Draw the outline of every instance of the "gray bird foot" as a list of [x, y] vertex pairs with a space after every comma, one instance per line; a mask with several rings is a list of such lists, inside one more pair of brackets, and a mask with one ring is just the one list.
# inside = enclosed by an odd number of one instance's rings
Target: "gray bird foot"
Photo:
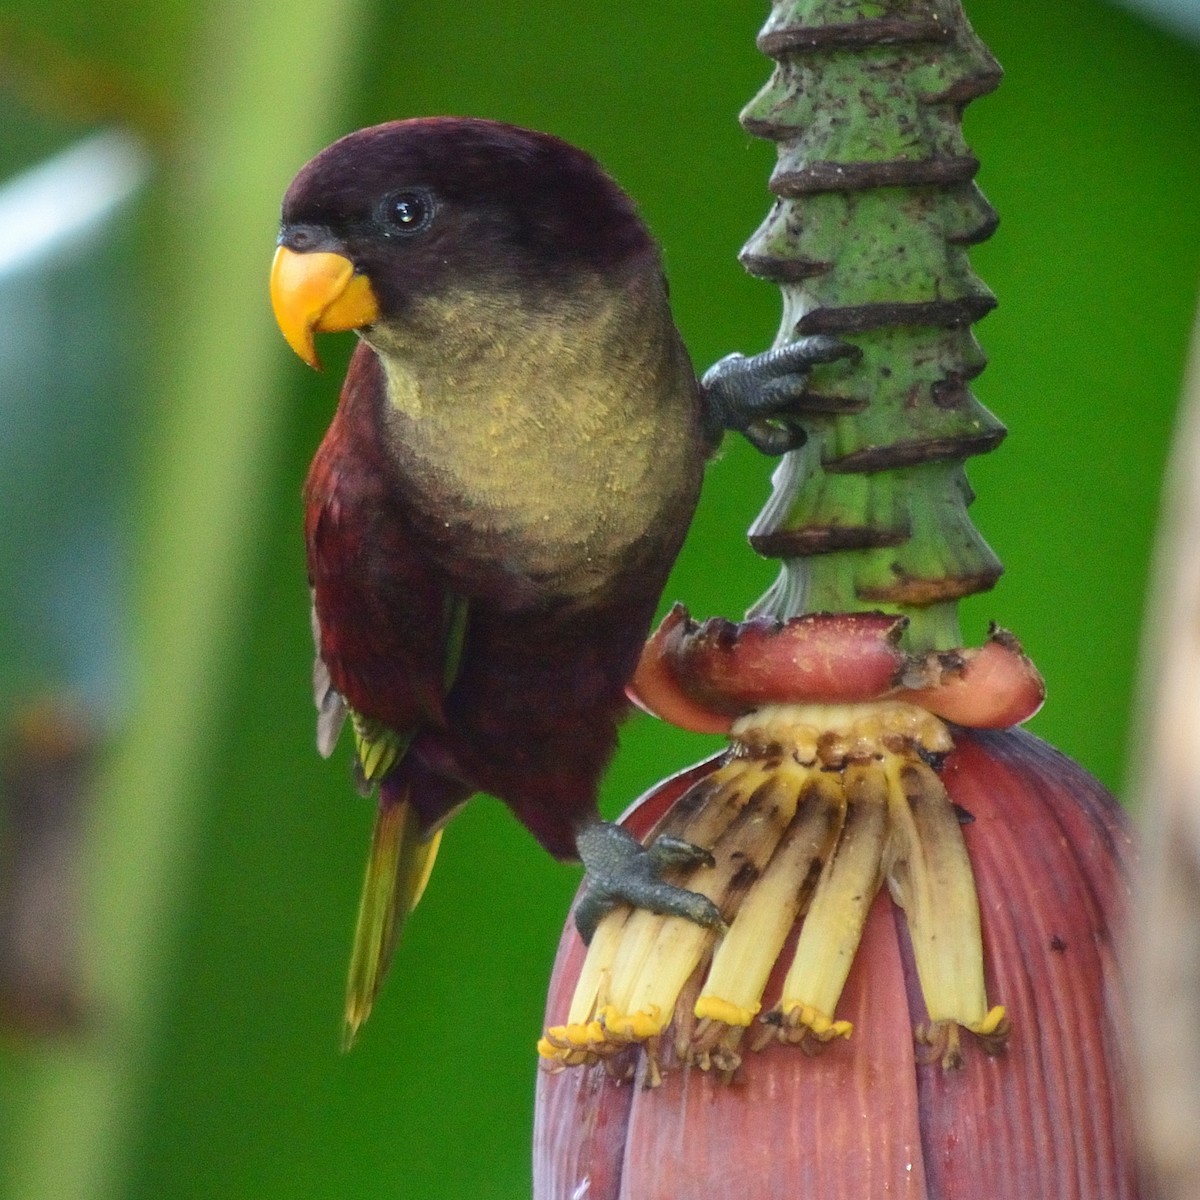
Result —
[[618, 904], [627, 904], [659, 914], [680, 916], [706, 927], [724, 929], [721, 913], [712, 901], [701, 894], [667, 883], [661, 876], [669, 868], [713, 864], [713, 857], [709, 851], [678, 838], [661, 836], [650, 846], [644, 846], [625, 829], [614, 823], [595, 821], [581, 827], [576, 839], [576, 847], [587, 873], [587, 890], [575, 908], [575, 924], [585, 944], [589, 944], [600, 920]]
[[861, 355], [859, 348], [829, 336], [817, 335], [799, 339], [786, 345], [748, 358], [736, 353], [721, 359], [704, 374], [700, 381], [706, 407], [714, 426], [740, 432], [764, 454], [778, 455], [802, 446], [808, 436], [798, 423], [809, 372], [816, 365]]

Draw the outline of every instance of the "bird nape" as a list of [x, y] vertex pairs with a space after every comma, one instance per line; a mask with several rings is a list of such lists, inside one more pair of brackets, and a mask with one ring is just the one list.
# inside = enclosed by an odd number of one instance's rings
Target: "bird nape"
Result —
[[768, 454], [800, 444], [796, 412], [810, 367], [857, 353], [832, 338], [809, 338], [753, 358], [731, 355], [698, 381], [670, 313], [658, 248], [628, 197], [586, 153], [552, 136], [482, 119], [430, 118], [394, 122], [350, 133], [300, 170], [285, 196], [270, 293], [279, 328], [300, 358], [317, 367], [314, 333], [355, 330], [359, 336], [333, 420], [312, 464], [305, 488], [305, 528], [317, 658], [314, 672], [319, 749], [328, 756], [349, 716], [361, 784], [378, 792], [379, 807], [359, 912], [346, 999], [346, 1045], [369, 1014], [406, 916], [421, 896], [445, 821], [475, 792], [501, 798], [553, 856], [583, 861], [590, 888], [578, 911], [585, 937], [603, 912], [620, 902], [719, 925], [712, 902], [662, 879], [663, 868], [707, 853], [679, 842], [644, 847], [597, 815], [597, 791], [627, 705], [625, 691], [698, 498], [703, 467], [726, 428], [738, 429]]

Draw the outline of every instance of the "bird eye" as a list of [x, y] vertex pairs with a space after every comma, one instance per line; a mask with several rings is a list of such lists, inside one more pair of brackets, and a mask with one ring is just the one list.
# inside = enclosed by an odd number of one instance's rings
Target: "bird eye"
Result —
[[383, 202], [381, 216], [391, 231], [409, 235], [417, 233], [426, 228], [433, 218], [435, 206], [432, 195], [425, 190], [406, 190], [390, 194]]

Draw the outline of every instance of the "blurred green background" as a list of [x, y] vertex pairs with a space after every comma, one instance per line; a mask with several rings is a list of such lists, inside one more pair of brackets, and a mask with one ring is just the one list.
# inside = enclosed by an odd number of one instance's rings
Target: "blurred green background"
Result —
[[[543, 988], [578, 871], [550, 862], [498, 804], [480, 799], [455, 821], [379, 1006], [351, 1056], [337, 1053], [342, 981], [372, 811], [349, 787], [347, 757], [325, 764], [314, 753], [298, 488], [331, 411], [350, 338], [325, 341], [326, 374], [309, 374], [273, 330], [265, 294], [278, 200], [295, 169], [337, 134], [377, 120], [436, 112], [482, 114], [552, 131], [591, 150], [635, 197], [664, 246], [677, 318], [698, 365], [768, 345], [777, 330], [777, 292], [743, 274], [734, 255], [765, 213], [773, 148], [741, 133], [735, 115], [770, 72], [753, 43], [767, 7], [759, 0], [663, 0], [656, 4], [496, 0], [467, 7], [396, 1], [116, 0], [106, 6], [10, 0], [0, 20], [0, 168], [9, 176], [92, 131], [118, 123], [142, 136], [154, 165], [148, 185], [89, 258], [90, 282], [73, 284], [71, 320], [44, 331], [47, 398], [52, 365], [80, 339], [103, 343], [76, 368], [54, 429], [71, 433], [8, 502], [0, 545], [0, 596], [25, 598], [51, 545], [42, 495], [113, 516], [111, 572], [125, 579], [126, 601], [86, 628], [127, 655], [100, 689], [112, 738], [87, 844], [86, 970], [93, 1020], [79, 1037], [0, 1047], [0, 1200], [185, 1200], [192, 1197], [516, 1198], [527, 1194], [532, 1095]], [[1008, 72], [1002, 89], [969, 109], [966, 128], [1002, 228], [972, 259], [1001, 305], [977, 330], [992, 364], [975, 389], [1012, 431], [1000, 451], [971, 463], [977, 522], [1008, 568], [996, 591], [966, 604], [967, 640], [979, 641], [990, 617], [1017, 631], [1047, 676], [1050, 701], [1032, 726], [1118, 789], [1124, 769], [1144, 589], [1160, 483], [1200, 280], [1200, 53], [1127, 12], [1090, 0], [967, 0], [968, 15]], [[703, 505], [668, 592], [700, 614], [739, 614], [774, 574], [745, 547], [744, 530], [767, 495], [768, 465], [732, 442], [710, 470]], [[603, 792], [612, 814], [656, 779], [713, 750], [714, 743], [635, 718]], [[14, 619], [0, 629], [4, 699], [78, 680], [59, 650], [42, 652]], [[46, 435], [11, 425], [4, 453], [27, 466]], [[84, 555], [69, 562], [93, 606], [102, 592]]]

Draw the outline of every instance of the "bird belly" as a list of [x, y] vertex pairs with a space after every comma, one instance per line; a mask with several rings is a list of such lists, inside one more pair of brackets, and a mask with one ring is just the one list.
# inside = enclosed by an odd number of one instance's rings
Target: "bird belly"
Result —
[[414, 524], [422, 526], [446, 573], [481, 580], [495, 598], [506, 598], [519, 607], [553, 601], [582, 601], [607, 590], [613, 581], [648, 558], [654, 559], [662, 533], [657, 527], [655, 508], [660, 497], [646, 488], [645, 496], [606, 479], [590, 480], [538, 472], [539, 487], [517, 486], [504, 477], [438, 481], [436, 503], [426, 496], [415, 504]]
[[533, 404], [497, 390], [486, 407], [463, 422], [460, 413], [433, 405], [415, 417], [393, 412], [392, 426], [409, 518], [431, 546], [444, 571], [483, 585], [493, 599], [517, 607], [553, 602], [583, 602], [608, 588], [614, 579], [673, 555], [696, 502], [701, 466], [689, 413], [681, 411], [677, 422], [664, 421], [662, 412], [634, 403], [617, 416], [583, 395]]

